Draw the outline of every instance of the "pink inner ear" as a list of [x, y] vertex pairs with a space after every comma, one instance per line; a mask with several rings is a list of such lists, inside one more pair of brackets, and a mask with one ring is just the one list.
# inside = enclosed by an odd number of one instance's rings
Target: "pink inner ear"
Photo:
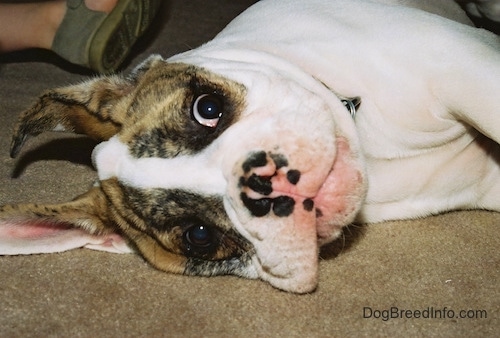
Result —
[[55, 236], [62, 231], [66, 231], [70, 229], [69, 225], [53, 223], [47, 221], [35, 220], [37, 221], [30, 220], [28, 221], [24, 221], [22, 225], [13, 223], [13, 224], [6, 223], [2, 223], [0, 227], [0, 238], [16, 238], [20, 239], [22, 238], [27, 239], [31, 238], [34, 239], [38, 238]]
[[118, 253], [127, 253], [132, 252], [123, 238], [119, 234], [92, 235], [81, 229], [75, 228], [63, 223], [52, 222], [43, 220], [28, 220], [16, 221], [0, 220], [0, 255], [9, 255], [32, 254], [60, 252], [83, 247], [96, 250]]

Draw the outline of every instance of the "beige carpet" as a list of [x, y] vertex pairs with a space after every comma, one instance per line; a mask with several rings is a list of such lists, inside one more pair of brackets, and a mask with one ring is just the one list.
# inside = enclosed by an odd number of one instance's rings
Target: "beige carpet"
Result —
[[[500, 337], [500, 241], [499, 234], [500, 214], [471, 211], [454, 213], [413, 221], [385, 223], [347, 229], [344, 239], [325, 249], [322, 254], [319, 289], [315, 293], [301, 296], [281, 292], [262, 282], [229, 277], [200, 278], [171, 275], [154, 270], [139, 257], [80, 250], [59, 254], [16, 257], [0, 257], [0, 337], [88, 337], [223, 336], [342, 337], [375, 336]], [[43, 90], [79, 81], [87, 75], [46, 53], [30, 52], [0, 57], [0, 204], [16, 202], [54, 202], [67, 200], [88, 189], [96, 175], [88, 162], [93, 143], [84, 138], [58, 134], [47, 134], [28, 142], [19, 159], [13, 160], [8, 157], [10, 134], [19, 113]], [[252, 1], [235, 0], [173, 0], [166, 3], [160, 24], [135, 52], [129, 63], [129, 68], [154, 51], [168, 56], [206, 41]], [[475, 318], [458, 318], [463, 315]]]

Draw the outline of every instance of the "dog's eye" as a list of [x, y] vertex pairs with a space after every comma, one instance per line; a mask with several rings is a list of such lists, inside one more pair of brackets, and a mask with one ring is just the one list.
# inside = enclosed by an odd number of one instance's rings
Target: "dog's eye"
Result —
[[193, 254], [204, 254], [209, 253], [213, 247], [214, 243], [214, 238], [213, 231], [208, 226], [200, 224], [196, 224], [189, 227], [184, 233], [184, 239], [187, 251]]
[[216, 127], [222, 114], [222, 102], [217, 96], [209, 94], [204, 94], [197, 97], [194, 102], [192, 108], [192, 115], [195, 120], [200, 124], [207, 127], [214, 128]]

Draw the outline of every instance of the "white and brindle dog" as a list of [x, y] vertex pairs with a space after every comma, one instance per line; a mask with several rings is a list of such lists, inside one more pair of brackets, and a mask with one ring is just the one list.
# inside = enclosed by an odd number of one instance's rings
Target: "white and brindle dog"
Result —
[[318, 247], [337, 238], [345, 226], [353, 222], [374, 222], [422, 217], [451, 210], [475, 208], [500, 211], [500, 117], [500, 40], [495, 34], [472, 26], [462, 10], [454, 1], [368, 0], [263, 0], [244, 12], [211, 41], [201, 47], [164, 60], [158, 56], [151, 56], [128, 76], [104, 76], [78, 85], [47, 91], [33, 107], [24, 112], [15, 131], [11, 151], [15, 157], [28, 136], [54, 130], [82, 133], [101, 141], [92, 154], [100, 181], [87, 193], [65, 204], [4, 206], [0, 210], [0, 254], [25, 254], [61, 251], [81, 247], [122, 252], [138, 252], [156, 268], [169, 272], [205, 276], [228, 274], [264, 279], [279, 289], [298, 293], [311, 292], [318, 284]]

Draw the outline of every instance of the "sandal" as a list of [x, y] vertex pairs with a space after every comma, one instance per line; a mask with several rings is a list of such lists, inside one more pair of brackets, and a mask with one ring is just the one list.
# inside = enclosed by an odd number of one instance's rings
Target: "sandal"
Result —
[[161, 3], [161, 0], [119, 0], [115, 7], [109, 14], [93, 11], [86, 7], [83, 0], [67, 0], [67, 11], [60, 26], [57, 31], [51, 48], [54, 52], [72, 63], [86, 67], [105, 74], [116, 71], [130, 52], [132, 47], [136, 41], [150, 25]]

